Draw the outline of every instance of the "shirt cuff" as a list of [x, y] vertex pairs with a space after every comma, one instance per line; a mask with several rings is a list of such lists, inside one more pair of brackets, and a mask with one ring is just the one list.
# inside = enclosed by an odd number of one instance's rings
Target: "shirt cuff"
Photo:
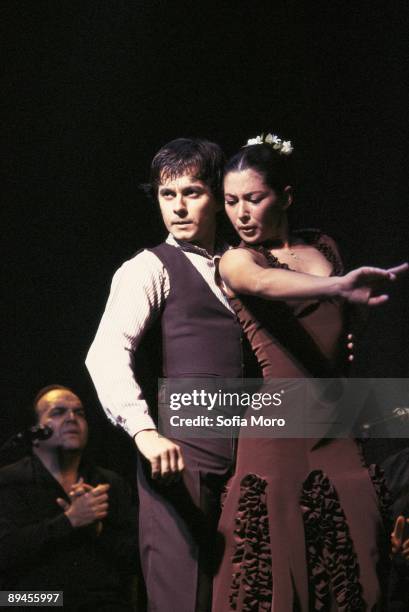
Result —
[[105, 412], [108, 418], [114, 425], [123, 428], [132, 438], [138, 433], [143, 430], [151, 429], [156, 430], [157, 428], [154, 421], [147, 411], [140, 415], [135, 415], [131, 413], [127, 418], [120, 415], [114, 415], [109, 409], [105, 409]]
[[129, 431], [130, 435], [134, 438], [140, 431], [147, 430], [156, 430], [157, 426], [153, 420], [149, 415], [145, 415], [139, 418], [135, 422], [130, 424]]

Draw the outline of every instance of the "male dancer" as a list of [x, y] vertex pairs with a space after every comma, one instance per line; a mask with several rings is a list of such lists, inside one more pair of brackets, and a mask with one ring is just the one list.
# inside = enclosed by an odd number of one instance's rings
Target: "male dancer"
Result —
[[232, 467], [234, 451], [232, 440], [194, 438], [182, 441], [170, 440], [158, 434], [154, 420], [135, 375], [135, 352], [144, 335], [157, 318], [161, 316], [163, 351], [163, 375], [170, 378], [221, 377], [234, 378], [242, 376], [241, 330], [224, 296], [215, 282], [215, 259], [224, 248], [216, 243], [216, 213], [221, 207], [221, 183], [223, 167], [223, 154], [217, 145], [204, 140], [177, 139], [164, 146], [152, 160], [150, 188], [159, 202], [164, 224], [170, 233], [166, 242], [150, 250], [144, 250], [122, 265], [114, 277], [106, 309], [86, 362], [107, 415], [132, 436], [142, 457], [139, 468], [140, 522], [141, 557], [148, 595], [149, 610], [163, 612], [207, 612], [210, 608], [213, 557], [221, 491]]

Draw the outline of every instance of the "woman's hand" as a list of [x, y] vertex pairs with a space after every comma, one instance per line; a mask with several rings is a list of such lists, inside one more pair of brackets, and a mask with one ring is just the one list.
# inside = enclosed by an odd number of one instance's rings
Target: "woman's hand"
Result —
[[385, 289], [385, 285], [396, 280], [396, 278], [404, 273], [408, 271], [408, 264], [405, 263], [393, 268], [385, 269], [365, 266], [352, 271], [340, 278], [340, 295], [351, 303], [362, 304], [366, 304], [370, 306], [377, 306], [387, 301], [389, 297], [387, 293], [378, 293]]

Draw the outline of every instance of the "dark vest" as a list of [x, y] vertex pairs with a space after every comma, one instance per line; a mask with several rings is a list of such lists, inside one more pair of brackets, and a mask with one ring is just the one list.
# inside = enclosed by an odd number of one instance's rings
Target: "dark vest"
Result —
[[150, 250], [162, 261], [168, 273], [170, 282], [170, 292], [163, 309], [161, 318], [163, 363], [163, 373], [165, 377], [172, 378], [216, 377], [237, 378], [242, 376], [241, 328], [236, 318], [220, 301], [181, 249], [164, 243]]

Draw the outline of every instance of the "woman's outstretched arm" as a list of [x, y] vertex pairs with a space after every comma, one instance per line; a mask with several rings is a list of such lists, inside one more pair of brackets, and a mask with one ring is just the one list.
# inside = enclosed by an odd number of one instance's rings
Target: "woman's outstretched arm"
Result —
[[226, 252], [220, 262], [220, 275], [227, 288], [234, 294], [238, 293], [250, 295], [272, 300], [295, 300], [316, 299], [321, 300], [334, 297], [341, 297], [352, 303], [363, 304], [374, 306], [384, 303], [389, 297], [384, 291], [386, 285], [408, 270], [408, 263], [388, 269], [384, 269], [366, 266], [354, 270], [342, 276], [324, 277], [277, 268], [265, 268], [258, 263], [252, 253], [246, 249], [237, 248]]

